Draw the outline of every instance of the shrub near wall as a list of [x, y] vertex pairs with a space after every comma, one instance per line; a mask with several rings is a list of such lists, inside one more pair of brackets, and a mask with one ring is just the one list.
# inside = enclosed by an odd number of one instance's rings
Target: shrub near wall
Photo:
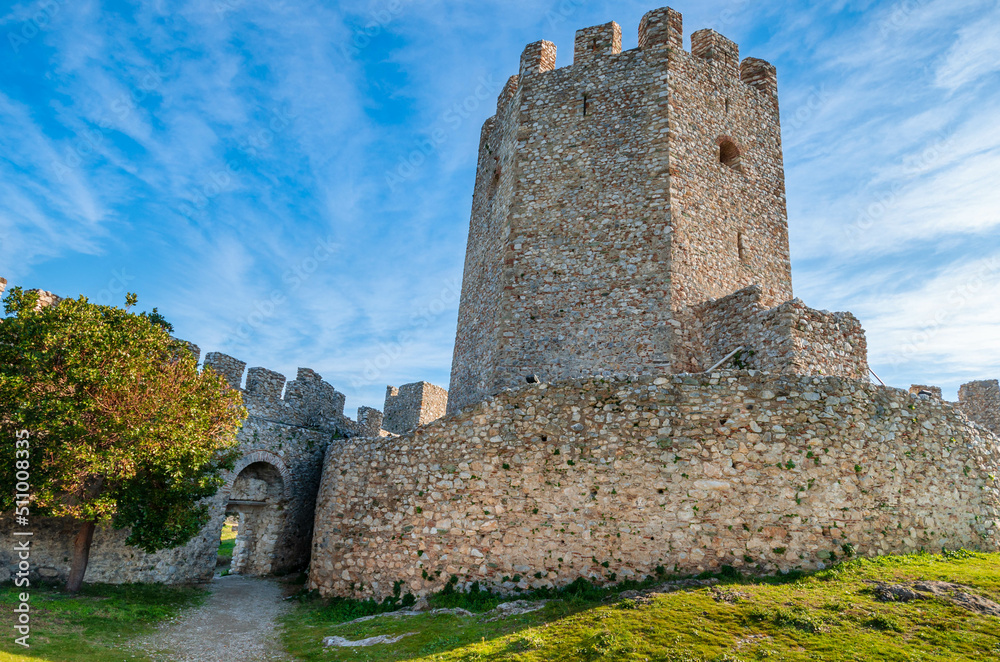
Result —
[[453, 575], [465, 587], [474, 581], [506, 591], [565, 584], [580, 576], [611, 581], [666, 572], [695, 573], [730, 566], [749, 572], [818, 568], [852, 554], [873, 555], [945, 548], [999, 549], [1000, 490], [1000, 440], [957, 413], [949, 404], [842, 378], [781, 376], [749, 372], [727, 372], [632, 381], [577, 381], [504, 392], [485, 403], [399, 438], [351, 439], [330, 447], [319, 495], [310, 582], [321, 594], [386, 597], [398, 580], [420, 595], [442, 588]]

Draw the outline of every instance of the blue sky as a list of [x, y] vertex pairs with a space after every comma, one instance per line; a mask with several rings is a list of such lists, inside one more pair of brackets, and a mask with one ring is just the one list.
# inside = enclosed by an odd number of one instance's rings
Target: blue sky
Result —
[[[386, 0], [335, 4], [301, 0], [47, 1], [0, 3], [0, 272], [14, 283], [120, 305], [127, 290], [139, 293], [141, 308], [158, 307], [187, 340], [293, 376], [297, 366], [312, 367], [347, 395], [349, 412], [364, 404], [381, 408], [385, 385], [422, 380], [448, 385], [479, 132], [525, 44], [544, 37], [558, 44], [560, 67], [571, 63], [574, 30], [616, 19], [623, 27], [624, 49], [636, 47], [638, 21], [656, 2]], [[672, 5], [684, 14], [686, 34], [710, 26], [738, 42], [742, 53], [770, 60], [779, 70], [795, 293], [814, 308], [853, 311], [867, 328], [872, 366], [890, 385], [938, 384], [951, 399], [962, 382], [1000, 376], [1000, 6], [994, 0], [938, 0], [791, 2], [676, 0]]]

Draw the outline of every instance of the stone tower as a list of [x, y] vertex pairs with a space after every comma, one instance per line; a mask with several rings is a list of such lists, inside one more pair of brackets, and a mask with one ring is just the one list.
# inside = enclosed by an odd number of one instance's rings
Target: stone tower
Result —
[[686, 314], [695, 305], [758, 284], [763, 305], [773, 306], [792, 297], [783, 165], [775, 67], [760, 59], [739, 60], [738, 45], [710, 29], [692, 34], [690, 53], [683, 49], [682, 15], [666, 7], [645, 14], [639, 27], [639, 48], [622, 53], [620, 26], [613, 22], [577, 31], [573, 66], [556, 69], [556, 47], [546, 40], [529, 44], [522, 53], [519, 74], [510, 79], [499, 97], [497, 111], [482, 130], [448, 407], [451, 414], [508, 386], [524, 385], [526, 375], [536, 374], [544, 381], [596, 375], [669, 373], [677, 370]]

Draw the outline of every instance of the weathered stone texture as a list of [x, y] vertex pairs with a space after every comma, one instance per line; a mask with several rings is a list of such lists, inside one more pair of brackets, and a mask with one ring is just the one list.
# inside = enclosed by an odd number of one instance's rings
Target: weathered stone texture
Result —
[[808, 377], [736, 371], [632, 380], [582, 380], [506, 391], [477, 407], [396, 438], [344, 440], [330, 450], [319, 496], [309, 586], [326, 595], [387, 597], [397, 580], [418, 595], [439, 589], [455, 574], [463, 587], [474, 581], [502, 590], [563, 585], [581, 576], [606, 581], [653, 575], [659, 565], [671, 572], [696, 573], [730, 566], [749, 571], [821, 567], [850, 553], [866, 556], [960, 547], [995, 551], [1000, 548], [1000, 440], [940, 401], [839, 377]]
[[754, 285], [721, 299], [712, 300], [692, 308], [681, 318], [683, 322], [678, 344], [676, 366], [690, 372], [700, 372], [708, 369], [740, 347], [745, 348], [736, 359], [741, 367], [779, 373], [807, 375], [833, 375], [862, 380], [868, 379], [867, 346], [865, 333], [859, 321], [849, 313], [832, 313], [810, 309], [798, 298], [769, 309], [762, 306], [762, 290]]
[[696, 32], [692, 54], [681, 49], [681, 16], [667, 8], [647, 14], [640, 28], [640, 48], [622, 53], [620, 29], [615, 22], [578, 31], [573, 66], [555, 69], [555, 46], [545, 41], [528, 45], [522, 57], [520, 73], [499, 98], [497, 113], [483, 127], [449, 400], [450, 414], [506, 387], [518, 386], [529, 373], [551, 381], [584, 376], [676, 373], [675, 338], [685, 308], [759, 283], [763, 305], [773, 306], [792, 297], [775, 69], [756, 59], [741, 73], [736, 44], [711, 31]]
[[925, 385], [911, 385], [909, 391], [910, 393], [918, 396], [922, 394], [939, 399], [943, 399], [943, 395], [941, 387]]
[[448, 401], [448, 393], [445, 389], [426, 382], [417, 382], [396, 388], [392, 386], [387, 387], [382, 428], [391, 433], [402, 434], [422, 425], [430, 423], [445, 415]]
[[971, 419], [996, 434], [1000, 435], [1000, 380], [986, 380], [968, 383], [960, 387], [959, 393], [960, 409]]

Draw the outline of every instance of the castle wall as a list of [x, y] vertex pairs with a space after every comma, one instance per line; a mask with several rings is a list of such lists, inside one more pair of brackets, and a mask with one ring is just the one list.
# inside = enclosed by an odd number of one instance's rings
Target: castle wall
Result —
[[382, 428], [391, 433], [402, 434], [422, 425], [432, 422], [445, 415], [448, 401], [448, 392], [442, 388], [426, 382], [417, 382], [396, 388], [391, 386], [387, 387]]
[[[775, 69], [765, 62], [748, 57], [741, 75], [738, 45], [709, 29], [692, 34], [692, 52], [672, 48], [666, 55], [671, 76], [669, 82], [669, 132], [667, 138], [670, 160], [669, 195], [674, 248], [671, 263], [670, 300], [675, 310], [729, 294], [755, 283], [760, 285], [763, 305], [770, 308], [792, 298], [792, 289], [783, 162]], [[720, 163], [720, 153], [727, 141], [739, 152], [737, 165]]]
[[961, 386], [959, 391], [960, 409], [971, 419], [996, 434], [1000, 435], [1000, 380], [986, 380], [973, 382]]
[[[208, 506], [210, 520], [200, 533], [183, 546], [149, 555], [124, 543], [128, 533], [103, 526], [96, 531], [85, 581], [115, 583], [138, 582], [183, 583], [209, 580], [215, 569], [221, 531], [227, 510], [243, 513], [248, 530], [256, 532], [253, 542], [259, 553], [250, 555], [243, 572], [250, 575], [276, 574], [306, 567], [309, 560], [316, 499], [325, 453], [331, 438], [358, 435], [379, 436], [382, 413], [375, 411], [363, 421], [353, 421], [343, 416], [344, 397], [312, 370], [299, 368], [297, 379], [285, 384], [285, 376], [259, 367], [248, 370], [243, 398], [249, 414], [238, 434], [240, 458], [233, 470], [224, 476], [227, 483], [216, 495], [202, 502]], [[68, 577], [73, 541], [79, 526], [70, 520], [34, 518], [33, 527], [32, 566], [40, 578], [64, 580]], [[267, 506], [230, 504], [230, 492], [240, 471], [258, 461], [277, 468], [281, 476], [281, 498]], [[205, 365], [223, 375], [235, 389], [241, 387], [246, 363], [224, 354], [212, 353], [205, 356]], [[2, 568], [13, 572], [18, 562], [9, 549], [0, 549], [0, 579], [6, 579]], [[0, 536], [8, 535], [14, 525], [9, 515], [0, 516]], [[201, 350], [189, 344], [192, 353], [197, 357]]]
[[423, 594], [440, 589], [453, 574], [464, 588], [474, 581], [502, 590], [563, 585], [581, 576], [607, 581], [654, 575], [658, 566], [669, 572], [696, 573], [731, 566], [746, 571], [818, 568], [851, 554], [867, 556], [961, 547], [994, 551], [1000, 548], [1000, 439], [973, 425], [946, 403], [839, 377], [807, 377], [734, 371], [653, 379], [571, 381], [504, 392], [481, 405], [401, 437], [340, 440], [328, 456], [318, 501], [309, 587], [328, 595], [385, 597], [398, 579], [407, 591]]
[[762, 306], [763, 294], [760, 287], [754, 285], [721, 299], [709, 301], [688, 310], [683, 319], [684, 342], [679, 345], [675, 366], [689, 372], [701, 372], [713, 366], [739, 347], [745, 348], [736, 359], [735, 366], [777, 373], [841, 376], [861, 380], [868, 379], [867, 344], [864, 330], [857, 318], [849, 313], [830, 313], [809, 308], [798, 298], [769, 309]]

